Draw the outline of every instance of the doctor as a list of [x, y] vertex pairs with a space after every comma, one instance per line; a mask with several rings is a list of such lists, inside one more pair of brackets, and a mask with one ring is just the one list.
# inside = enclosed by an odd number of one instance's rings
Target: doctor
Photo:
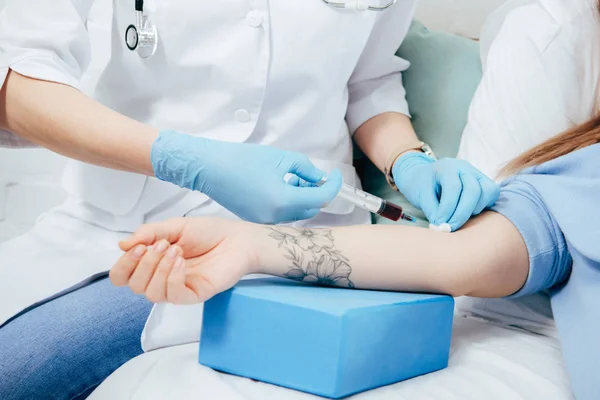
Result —
[[[0, 139], [9, 146], [40, 145], [72, 158], [64, 174], [64, 186], [69, 195], [65, 203], [41, 217], [30, 233], [0, 245], [0, 370], [0, 399], [34, 398], [40, 393], [53, 398], [84, 398], [106, 375], [140, 352], [139, 336], [144, 350], [197, 340], [202, 308], [159, 304], [150, 312], [150, 303], [126, 290], [113, 288], [106, 280], [107, 271], [121, 254], [116, 244], [141, 224], [182, 216], [217, 216], [269, 223], [289, 222], [295, 227], [368, 224], [370, 215], [335, 197], [342, 181], [360, 186], [352, 161], [352, 138], [399, 189], [435, 223], [450, 222], [455, 229], [496, 200], [499, 187], [468, 164], [455, 160], [436, 161], [427, 145], [418, 140], [411, 125], [401, 75], [409, 63], [395, 56], [412, 20], [416, 0], [354, 4], [358, 11], [345, 9], [344, 4], [320, 0], [227, 0], [216, 2], [113, 0], [111, 58], [90, 99], [77, 89], [91, 57], [86, 22], [93, 0], [9, 1], [0, 14]], [[295, 188], [282, 180], [289, 172], [312, 183], [329, 173], [329, 183], [320, 188]], [[147, 250], [157, 258], [167, 250], [159, 246]]]

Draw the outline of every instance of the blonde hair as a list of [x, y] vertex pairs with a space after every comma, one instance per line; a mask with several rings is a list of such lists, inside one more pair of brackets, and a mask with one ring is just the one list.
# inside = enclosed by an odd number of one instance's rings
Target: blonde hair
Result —
[[516, 173], [524, 168], [538, 165], [557, 158], [583, 148], [593, 145], [600, 142], [600, 114], [599, 114], [587, 122], [571, 129], [550, 139], [535, 147], [514, 159], [505, 166], [500, 172], [500, 176], [507, 176]]

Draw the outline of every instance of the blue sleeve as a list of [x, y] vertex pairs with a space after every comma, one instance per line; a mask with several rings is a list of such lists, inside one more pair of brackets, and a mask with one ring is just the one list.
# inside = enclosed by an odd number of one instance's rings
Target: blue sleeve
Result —
[[508, 218], [520, 232], [525, 242], [529, 256], [529, 274], [526, 282], [520, 290], [509, 297], [519, 297], [533, 294], [548, 289], [565, 281], [569, 275], [572, 262], [564, 236], [558, 224], [549, 211], [543, 199], [532, 184], [518, 176], [504, 183], [502, 187], [500, 197], [492, 210]]

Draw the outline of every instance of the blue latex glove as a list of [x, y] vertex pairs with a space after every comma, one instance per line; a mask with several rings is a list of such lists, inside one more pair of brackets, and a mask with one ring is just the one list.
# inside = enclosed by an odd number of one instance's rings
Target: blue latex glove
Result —
[[392, 167], [392, 174], [397, 187], [412, 204], [422, 210], [430, 222], [436, 225], [448, 223], [454, 231], [462, 227], [472, 215], [476, 215], [480, 213], [486, 208], [494, 205], [499, 196], [500, 186], [466, 161], [448, 158], [437, 161], [423, 153], [409, 152], [398, 158]]
[[305, 155], [258, 144], [224, 142], [170, 131], [161, 132], [153, 145], [151, 153], [151, 160], [155, 175], [159, 179], [173, 183], [181, 187], [202, 192], [244, 220], [260, 223], [270, 224], [309, 219], [317, 215], [319, 211], [336, 197], [342, 185], [342, 177], [340, 171], [335, 171], [329, 175], [326, 183], [319, 187], [299, 187], [288, 184], [283, 179], [288, 173], [313, 183], [319, 182], [326, 174], [313, 165]]

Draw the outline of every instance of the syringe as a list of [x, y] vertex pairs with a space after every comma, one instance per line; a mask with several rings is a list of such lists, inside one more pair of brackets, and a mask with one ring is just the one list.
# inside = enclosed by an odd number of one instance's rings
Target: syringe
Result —
[[[337, 196], [353, 204], [358, 207], [382, 216], [393, 221], [397, 221], [401, 219], [412, 222], [418, 221], [413, 217], [404, 213], [402, 208], [396, 204], [392, 203], [347, 184], [344, 182]], [[322, 185], [325, 181], [324, 178], [318, 185]]]

